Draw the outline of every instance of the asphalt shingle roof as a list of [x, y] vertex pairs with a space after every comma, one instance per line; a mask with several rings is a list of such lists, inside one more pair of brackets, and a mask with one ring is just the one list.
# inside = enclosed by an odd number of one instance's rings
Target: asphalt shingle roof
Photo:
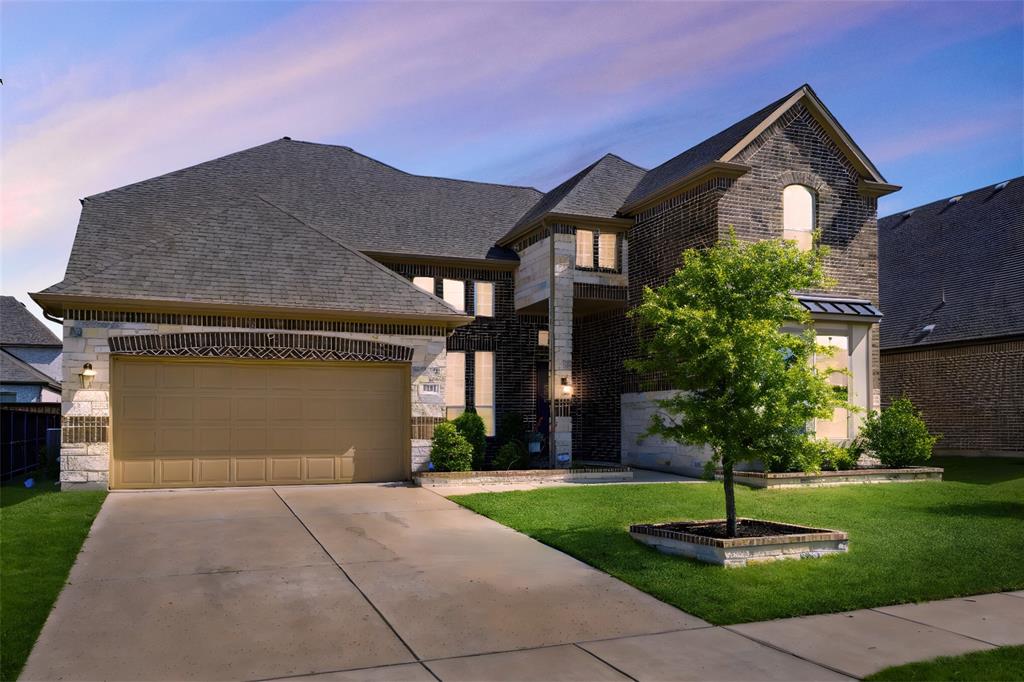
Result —
[[0, 383], [23, 384], [45, 384], [59, 391], [61, 385], [53, 379], [18, 358], [3, 350], [0, 350]]
[[646, 174], [624, 200], [623, 205], [627, 206], [655, 194], [711, 162], [718, 160], [796, 92], [806, 86], [802, 86], [747, 117], [654, 168], [650, 170]]
[[12, 296], [0, 296], [0, 345], [61, 345], [61, 340], [40, 320], [29, 311], [25, 305]]
[[461, 314], [443, 301], [412, 286], [407, 280], [258, 195], [218, 197], [216, 203], [194, 212], [172, 213], [167, 217], [173, 228], [147, 234], [151, 239], [141, 243], [136, 237], [131, 254], [119, 249], [121, 258], [81, 277], [67, 280], [47, 289], [46, 293], [202, 303], [286, 307], [305, 310], [454, 316]]
[[520, 218], [506, 237], [527, 226], [549, 213], [557, 213], [599, 218], [610, 218], [615, 217], [625, 198], [644, 176], [646, 170], [612, 154], [608, 154], [548, 192]]
[[[945, 199], [879, 219], [879, 256], [880, 306], [885, 315], [880, 326], [880, 341], [883, 349], [1024, 334], [1024, 177], [1018, 177], [1001, 189], [994, 185], [966, 193], [956, 202]], [[926, 334], [924, 327], [935, 324], [934, 330]]]

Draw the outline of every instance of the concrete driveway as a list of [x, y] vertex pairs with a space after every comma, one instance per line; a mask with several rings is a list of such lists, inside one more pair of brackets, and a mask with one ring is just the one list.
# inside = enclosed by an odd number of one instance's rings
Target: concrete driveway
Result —
[[104, 505], [22, 675], [27, 680], [263, 679], [312, 675], [321, 680], [592, 680], [637, 678], [658, 651], [691, 652], [691, 656], [659, 663], [671, 667], [647, 670], [656, 677], [750, 679], [823, 679], [836, 676], [830, 671], [707, 624], [547, 546], [467, 510], [428, 490], [402, 486], [349, 485], [111, 494]]

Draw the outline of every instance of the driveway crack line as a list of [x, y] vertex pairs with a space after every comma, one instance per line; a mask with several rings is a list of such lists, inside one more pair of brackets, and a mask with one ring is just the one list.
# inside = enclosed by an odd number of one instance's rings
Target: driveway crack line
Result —
[[592, 652], [583, 647], [578, 643], [574, 643], [573, 646], [594, 658], [603, 664], [609, 667], [634, 682], [638, 682], [637, 678], [630, 675], [623, 670], [619, 668]]
[[823, 668], [852, 679], [861, 679], [859, 676], [846, 670], [812, 659], [799, 654], [767, 641], [762, 640], [758, 638], [735, 630], [728, 626], [720, 626], [724, 629], [756, 643], [817, 666]]
[[418, 663], [421, 659], [398, 632], [393, 625], [340, 564], [333, 557], [302, 519], [279, 493], [275, 487], [274, 492], [285, 506], [338, 569], [346, 578], [382, 620]]
[[1005, 646], [993, 642], [952, 630], [938, 626], [918, 621], [907, 617], [881, 611], [876, 608], [871, 608], [870, 610], [876, 613], [919, 625], [951, 634], [996, 647]]

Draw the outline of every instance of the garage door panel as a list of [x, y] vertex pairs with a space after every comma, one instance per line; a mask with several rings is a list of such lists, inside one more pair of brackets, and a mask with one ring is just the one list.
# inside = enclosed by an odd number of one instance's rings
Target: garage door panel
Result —
[[407, 370], [398, 365], [355, 365], [302, 362], [288, 363], [220, 361], [128, 360], [117, 358], [114, 363], [112, 381], [113, 475], [114, 487], [215, 486], [394, 480], [407, 477], [409, 388]]

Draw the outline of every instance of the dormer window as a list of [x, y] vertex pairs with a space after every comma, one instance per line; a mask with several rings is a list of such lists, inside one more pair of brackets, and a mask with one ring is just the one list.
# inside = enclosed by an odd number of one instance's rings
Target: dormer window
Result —
[[816, 196], [813, 190], [805, 186], [794, 184], [785, 187], [783, 191], [783, 239], [795, 241], [801, 250], [807, 251], [812, 248], [813, 232], [816, 228]]

